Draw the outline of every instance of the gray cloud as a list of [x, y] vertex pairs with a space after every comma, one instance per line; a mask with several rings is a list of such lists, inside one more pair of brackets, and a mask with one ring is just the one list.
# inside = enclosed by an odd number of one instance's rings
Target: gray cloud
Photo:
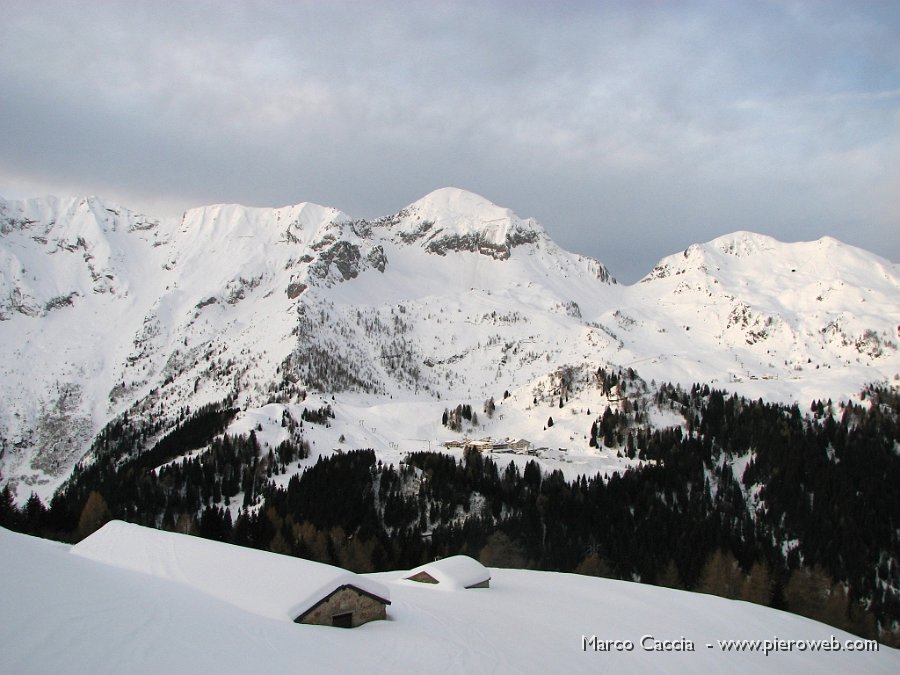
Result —
[[754, 229], [789, 241], [830, 235], [900, 259], [900, 11], [895, 3], [792, 2], [647, 2], [228, 3], [170, 2], [6, 3], [0, 34], [0, 194], [90, 192], [150, 211], [225, 201], [265, 206], [315, 200], [359, 216], [385, 215], [437, 187], [456, 184], [541, 221], [563, 246], [601, 258], [625, 281], [633, 281], [663, 255], [735, 229]]

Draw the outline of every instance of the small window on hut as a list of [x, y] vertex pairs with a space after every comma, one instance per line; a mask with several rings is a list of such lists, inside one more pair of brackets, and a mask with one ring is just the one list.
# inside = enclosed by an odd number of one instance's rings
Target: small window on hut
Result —
[[347, 628], [352, 628], [352, 620], [353, 612], [345, 612], [347, 613], [336, 614], [332, 616], [332, 624], [334, 627]]

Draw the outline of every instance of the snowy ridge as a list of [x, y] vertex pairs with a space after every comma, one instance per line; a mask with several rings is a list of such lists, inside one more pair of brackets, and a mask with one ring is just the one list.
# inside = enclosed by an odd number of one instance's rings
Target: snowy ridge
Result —
[[[597, 369], [634, 368], [649, 390], [651, 382], [706, 383], [750, 396], [809, 405], [811, 399], [848, 399], [869, 382], [893, 383], [900, 370], [897, 329], [900, 324], [900, 273], [896, 264], [832, 239], [792, 244], [741, 231], [663, 259], [640, 284], [618, 286], [600, 262], [560, 249], [538, 223], [463, 190], [445, 187], [390, 215], [376, 220], [355, 220], [337, 210], [309, 203], [277, 208], [218, 205], [189, 210], [180, 220], [153, 219], [95, 198], [0, 201], [0, 483], [13, 482], [20, 502], [33, 490], [47, 498], [84, 454], [99, 429], [119, 415], [172, 422], [180, 409], [228, 400], [243, 410], [233, 429], [247, 432], [252, 418], [272, 442], [281, 435], [279, 415], [332, 404], [337, 414], [331, 424], [305, 430], [317, 454], [341, 447], [373, 447], [387, 458], [465, 438], [524, 438], [569, 475], [625, 467], [629, 461], [587, 445], [588, 411], [598, 414], [617, 399], [597, 388]], [[479, 413], [479, 422], [454, 432], [441, 425], [442, 410], [464, 402]], [[495, 398], [497, 415], [482, 413], [487, 399]], [[650, 423], [672, 422], [663, 410]]]
[[76, 298], [94, 294], [128, 295], [130, 282], [126, 268], [128, 264], [139, 263], [157, 237], [160, 223], [115, 205], [107, 204], [93, 197], [82, 199], [64, 199], [30, 200], [18, 203], [0, 202], [0, 235], [4, 244], [0, 252], [0, 320], [7, 320], [17, 313], [27, 316], [40, 316], [72, 304]]

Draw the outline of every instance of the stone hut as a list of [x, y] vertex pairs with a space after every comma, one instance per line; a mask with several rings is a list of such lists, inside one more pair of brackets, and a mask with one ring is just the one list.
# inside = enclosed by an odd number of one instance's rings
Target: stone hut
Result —
[[386, 620], [386, 606], [391, 602], [385, 597], [377, 595], [351, 584], [344, 584], [333, 590], [295, 618], [294, 623], [325, 625], [346, 628], [352, 628], [374, 620]]
[[154, 529], [113, 520], [72, 548], [72, 553], [98, 562], [167, 579], [263, 616], [306, 624], [356, 627], [369, 621], [386, 618], [386, 606], [391, 603], [388, 588], [376, 581], [339, 568], [311, 561]]

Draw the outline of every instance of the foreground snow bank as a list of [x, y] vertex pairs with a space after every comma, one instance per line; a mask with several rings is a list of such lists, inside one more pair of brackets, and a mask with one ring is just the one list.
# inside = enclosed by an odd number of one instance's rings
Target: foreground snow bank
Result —
[[[70, 555], [71, 547], [0, 530], [0, 557], [4, 561], [0, 584], [0, 672], [331, 672], [560, 672], [590, 668], [624, 672], [900, 672], [900, 652], [882, 646], [877, 653], [794, 650], [769, 653], [723, 652], [716, 641], [729, 639], [836, 640], [840, 645], [854, 637], [824, 625], [766, 608], [711, 597], [622, 582], [555, 573], [492, 569], [491, 589], [440, 593], [402, 580], [406, 571], [372, 575], [390, 588], [392, 603], [386, 620], [351, 630], [299, 625], [260, 616], [177, 583]], [[596, 651], [594, 645], [606, 643], [634, 644], [633, 651]], [[658, 646], [693, 646], [695, 651], [647, 651]], [[260, 571], [247, 568], [248, 580]]]

